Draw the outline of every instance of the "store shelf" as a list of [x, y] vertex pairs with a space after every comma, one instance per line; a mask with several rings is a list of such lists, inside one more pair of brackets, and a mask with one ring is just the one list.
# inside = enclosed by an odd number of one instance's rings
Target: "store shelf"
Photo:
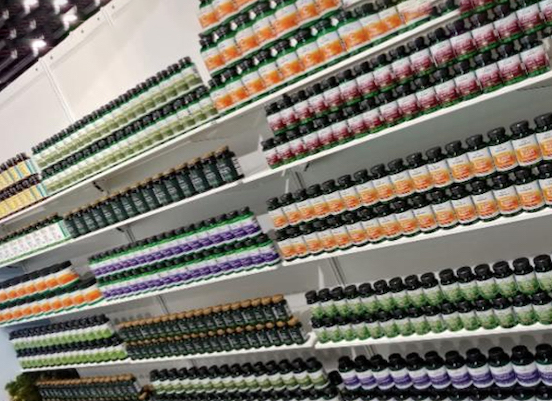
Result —
[[103, 363], [85, 364], [80, 364], [66, 365], [49, 367], [35, 368], [31, 368], [23, 369], [20, 371], [24, 373], [33, 372], [39, 372], [60, 370], [71, 369], [99, 368], [108, 368], [113, 366], [117, 366], [128, 365], [130, 362], [129, 358], [125, 360], [104, 362]]
[[162, 213], [169, 210], [181, 207], [189, 203], [197, 201], [200, 199], [234, 188], [240, 184], [241, 180], [236, 181], [197, 195], [182, 200], [134, 217], [117, 223], [64, 242], [50, 248], [45, 249], [33, 254], [10, 261], [9, 263], [1, 264], [0, 268], [7, 266], [13, 265], [19, 262], [42, 255], [61, 248], [71, 247], [90, 242], [90, 240], [104, 233], [123, 227], [128, 226], [135, 222], [144, 220]]
[[315, 349], [320, 350], [343, 348], [351, 348], [364, 346], [409, 343], [414, 342], [447, 340], [471, 338], [495, 335], [512, 335], [528, 333], [533, 333], [552, 330], [552, 325], [545, 325], [539, 323], [529, 326], [525, 326], [519, 325], [509, 329], [503, 328], [489, 329], [491, 330], [479, 329], [472, 331], [463, 329], [456, 332], [446, 331], [442, 333], [429, 333], [425, 335], [420, 335], [414, 334], [410, 336], [404, 336], [400, 335], [396, 337], [390, 338], [385, 337], [377, 339], [358, 340], [350, 341], [343, 341], [336, 343], [332, 342], [326, 343], [316, 343]]
[[169, 294], [222, 282], [239, 279], [258, 274], [267, 273], [278, 269], [281, 265], [276, 265], [237, 273], [231, 275], [218, 277], [207, 281], [199, 281], [188, 285], [172, 287], [156, 291], [133, 295], [112, 300], [104, 300], [90, 306], [61, 312], [56, 314], [51, 314], [47, 316], [41, 316], [0, 325], [0, 328], [10, 327], [23, 324], [55, 318], [63, 317], [99, 309], [107, 308], [118, 305], [131, 303], [132, 302]]
[[[217, 131], [220, 125], [245, 116], [256, 110], [261, 110], [264, 105], [279, 98], [284, 94], [293, 91], [310, 84], [350, 66], [360, 61], [380, 53], [398, 44], [417, 36], [422, 33], [442, 25], [459, 17], [459, 11], [453, 11], [394, 37], [376, 46], [370, 48], [313, 74], [307, 76], [292, 84], [286, 85], [282, 88], [223, 116], [207, 122], [164, 143], [98, 174], [82, 181], [49, 197], [33, 206], [0, 220], [0, 225], [10, 224], [28, 216], [44, 211], [44, 207], [62, 199], [70, 194], [74, 194], [78, 190], [93, 183], [122, 173], [138, 165], [160, 157], [170, 151], [176, 151], [190, 139], [210, 132]], [[228, 134], [225, 129], [219, 130], [222, 135]], [[272, 171], [263, 173], [271, 176]], [[260, 178], [265, 176], [260, 174]]]
[[552, 209], [548, 208], [537, 212], [531, 213], [525, 212], [513, 217], [502, 217], [489, 222], [478, 222], [474, 224], [466, 226], [458, 226], [454, 228], [446, 230], [442, 229], [431, 233], [425, 234], [422, 233], [413, 237], [402, 237], [396, 240], [390, 241], [387, 240], [377, 244], [368, 244], [362, 247], [358, 247], [345, 250], [339, 250], [332, 253], [323, 253], [319, 255], [310, 256], [305, 258], [282, 262], [284, 267], [295, 266], [337, 257], [341, 257], [363, 253], [385, 248], [396, 248], [406, 244], [419, 243], [424, 244], [427, 248], [423, 250], [431, 252], [432, 241], [437, 239], [457, 236], [468, 233], [472, 234], [479, 233], [482, 235], [488, 235], [489, 230], [495, 228], [504, 229], [508, 229], [508, 236], [516, 237], [516, 232], [512, 231], [512, 227], [519, 223], [528, 222], [532, 222], [543, 219], [552, 219]]
[[[414, 127], [423, 125], [432, 120], [445, 119], [449, 116], [464, 109], [475, 107], [488, 101], [521, 90], [527, 89], [552, 82], [552, 71], [540, 75], [505, 87], [488, 94], [481, 95], [473, 99], [465, 101], [453, 106], [445, 108], [429, 114], [410, 120], [380, 131], [374, 134], [370, 134], [362, 138], [353, 140], [347, 143], [315, 154], [281, 166], [273, 169], [268, 169], [252, 174], [244, 179], [245, 183], [256, 181], [275, 174], [279, 174], [298, 167], [305, 166], [309, 163], [335, 154], [346, 150], [378, 139], [389, 135], [407, 130]], [[417, 138], [401, 138], [405, 141], [415, 141]]]

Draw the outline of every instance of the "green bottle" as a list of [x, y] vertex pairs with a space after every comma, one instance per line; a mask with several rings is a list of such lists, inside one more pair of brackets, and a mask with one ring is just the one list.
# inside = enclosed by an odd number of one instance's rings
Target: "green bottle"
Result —
[[529, 260], [526, 258], [519, 258], [513, 261], [513, 265], [515, 276], [516, 282], [520, 292], [529, 295], [535, 294], [539, 289], [539, 285], [535, 271]]
[[514, 297], [517, 293], [517, 286], [513, 271], [509, 266], [508, 262], [504, 261], [500, 261], [493, 264], [493, 269], [495, 278], [500, 294], [506, 297]]

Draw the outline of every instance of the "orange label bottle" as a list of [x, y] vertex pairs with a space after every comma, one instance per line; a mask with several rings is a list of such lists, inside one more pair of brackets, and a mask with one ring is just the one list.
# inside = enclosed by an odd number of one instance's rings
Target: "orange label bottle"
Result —
[[472, 188], [472, 198], [477, 212], [480, 219], [485, 220], [491, 220], [499, 216], [500, 212], [498, 208], [498, 204], [492, 192], [484, 181], [480, 180], [476, 180], [471, 184]]
[[455, 226], [458, 222], [452, 203], [445, 198], [443, 193], [439, 190], [431, 193], [431, 195], [433, 202], [431, 206], [437, 222], [439, 226], [443, 228], [447, 228]]
[[330, 252], [336, 250], [338, 246], [337, 243], [336, 239], [334, 237], [331, 229], [326, 229], [323, 231], [319, 232], [319, 238], [320, 238], [325, 251]]
[[[352, 182], [350, 182], [344, 185], [351, 185], [350, 187], [342, 189], [340, 191], [341, 198], [343, 199], [346, 209], [350, 211], [358, 209], [362, 206], [362, 200], [360, 195], [357, 191], [355, 187]], [[343, 188], [343, 185], [340, 186]]]
[[411, 195], [415, 192], [415, 188], [414, 183], [411, 178], [408, 171], [405, 170], [391, 175], [390, 179], [393, 184], [396, 195], [400, 197], [406, 197]]
[[545, 205], [544, 197], [538, 182], [533, 175], [530, 170], [523, 169], [515, 171], [516, 179], [516, 183], [515, 188], [520, 200], [521, 207], [526, 211], [536, 211], [542, 209]]
[[298, 44], [296, 48], [296, 52], [305, 70], [311, 69], [323, 63], [324, 61], [324, 53], [320, 49], [317, 44], [315, 39], [311, 39], [307, 42], [303, 42]]
[[[402, 231], [405, 235], [410, 236], [420, 232], [420, 228], [417, 220], [412, 210], [405, 210], [407, 211], [397, 212], [395, 216], [397, 220], [401, 227]], [[395, 203], [404, 203], [402, 200]]]
[[539, 187], [540, 187], [545, 201], [547, 205], [552, 205], [552, 164], [548, 163], [544, 163], [539, 166]]
[[461, 187], [453, 187], [451, 190], [452, 194], [452, 198], [451, 202], [458, 220], [462, 224], [469, 224], [474, 222], [478, 220], [478, 215], [476, 207], [472, 199], [465, 190]]
[[471, 163], [466, 154], [463, 154], [458, 156], [448, 158], [447, 161], [450, 170], [454, 181], [459, 183], [467, 181], [473, 178], [474, 176]]
[[315, 0], [297, 0], [296, 5], [301, 23], [304, 23], [316, 18], [319, 16], [319, 11]]
[[514, 139], [511, 141], [516, 155], [517, 160], [520, 166], [530, 166], [537, 163], [542, 160], [542, 157], [539, 145], [536, 139], [535, 135], [531, 135], [518, 139]]
[[337, 8], [341, 5], [339, 0], [315, 0], [316, 5], [320, 13], [320, 14], [324, 14]]
[[284, 79], [289, 79], [301, 73], [304, 69], [304, 68], [297, 54], [293, 49], [289, 48], [287, 43], [281, 42], [277, 46], [282, 51], [278, 53], [278, 55], [276, 63]]
[[493, 194], [497, 202], [499, 210], [502, 215], [511, 215], [516, 214], [522, 209], [519, 197], [516, 190], [507, 176], [503, 174], [493, 177]]
[[313, 232], [309, 234], [305, 234], [303, 237], [307, 245], [307, 246], [309, 253], [314, 255], [317, 254], [321, 253], [323, 250], [323, 246], [322, 241], [318, 235], [317, 232]]
[[474, 175], [477, 177], [484, 177], [490, 175], [496, 171], [493, 158], [489, 149], [483, 139], [483, 135], [475, 135], [470, 137], [466, 141], [469, 149], [468, 153], [468, 157], [472, 165]]
[[274, 15], [274, 25], [277, 35], [281, 36], [282, 35], [294, 29], [299, 26], [300, 22], [299, 12], [298, 11], [294, 0], [290, 0], [280, 4], [276, 9]]
[[340, 37], [344, 44], [347, 51], [351, 51], [367, 43], [369, 39], [369, 37], [361, 23], [355, 18], [351, 19], [343, 22], [338, 28], [338, 33]]
[[216, 12], [214, 8], [211, 4], [205, 4], [200, 7], [198, 15], [198, 19], [202, 28], [202, 29], [206, 29], [216, 24], [219, 20]]
[[238, 11], [238, 7], [233, 0], [214, 0], [212, 4], [218, 18], [221, 22], [223, 20], [232, 14]]
[[319, 28], [319, 35], [318, 33], [317, 43], [319, 48], [323, 53], [325, 62], [328, 62], [336, 58], [345, 53], [345, 47], [335, 27], [332, 27], [330, 23], [321, 22], [322, 26], [323, 27], [319, 27], [319, 23], [315, 25]]

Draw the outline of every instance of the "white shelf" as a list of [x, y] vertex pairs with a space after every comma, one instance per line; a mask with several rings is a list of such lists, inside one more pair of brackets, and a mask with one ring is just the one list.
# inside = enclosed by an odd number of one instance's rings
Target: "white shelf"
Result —
[[321, 343], [316, 343], [315, 348], [319, 350], [343, 348], [351, 348], [365, 346], [390, 344], [409, 343], [413, 342], [447, 340], [471, 338], [495, 335], [512, 335], [552, 330], [552, 325], [545, 325], [539, 323], [529, 326], [524, 326], [520, 325], [507, 329], [502, 327], [488, 330], [482, 328], [472, 331], [463, 329], [456, 332], [446, 331], [442, 333], [429, 333], [425, 335], [421, 335], [413, 334], [409, 336], [404, 336], [400, 335], [392, 338], [383, 337], [378, 339], [372, 339], [348, 341]]
[[295, 266], [327, 259], [357, 254], [385, 248], [398, 247], [402, 245], [433, 240], [482, 230], [482, 231], [490, 229], [494, 227], [503, 227], [522, 222], [529, 222], [536, 219], [547, 218], [552, 218], [552, 209], [548, 208], [533, 213], [525, 212], [512, 217], [501, 217], [495, 220], [488, 222], [481, 221], [471, 225], [465, 226], [461, 225], [448, 230], [442, 229], [426, 234], [422, 233], [413, 237], [402, 237], [396, 240], [391, 241], [387, 240], [380, 243], [367, 245], [346, 250], [340, 250], [330, 253], [324, 253], [290, 261], [284, 261], [282, 266]]
[[263, 348], [231, 351], [226, 351], [213, 353], [197, 354], [162, 358], [158, 358], [138, 360], [134, 360], [129, 363], [132, 365], [155, 364], [163, 364], [188, 360], [237, 356], [260, 353], [275, 352], [289, 352], [308, 349], [312, 349], [316, 342], [316, 336], [311, 333], [308, 336], [307, 341], [303, 344], [286, 345], [277, 347], [275, 346]]
[[106, 308], [118, 305], [169, 294], [191, 289], [210, 285], [230, 280], [233, 280], [277, 270], [281, 265], [274, 265], [259, 269], [255, 269], [237, 273], [226, 276], [222, 276], [205, 281], [194, 282], [188, 285], [178, 286], [168, 288], [160, 290], [123, 297], [112, 300], [103, 300], [91, 306], [65, 311], [59, 313], [46, 316], [40, 316], [0, 325], [0, 328], [9, 327], [43, 320], [68, 316], [102, 308]]
[[241, 183], [242, 179], [236, 181], [182, 200], [133, 217], [117, 223], [89, 233], [76, 238], [65, 241], [57, 245], [23, 257], [18, 258], [0, 265], [0, 268], [12, 265], [19, 262], [45, 254], [60, 248], [73, 246], [77, 244], [83, 243], [106, 232], [126, 226], [138, 221], [141, 221], [169, 210], [174, 209], [206, 197], [228, 190], [237, 186]]
[[103, 362], [101, 363], [79, 364], [65, 365], [48, 367], [36, 368], [31, 368], [23, 369], [20, 371], [24, 373], [33, 372], [39, 372], [60, 370], [71, 369], [99, 368], [108, 368], [114, 366], [128, 365], [130, 360], [126, 359], [124, 360]]
[[30, 369], [23, 369], [22, 372], [29, 372], [48, 371], [64, 369], [72, 369], [101, 368], [115, 366], [124, 366], [154, 364], [167, 364], [190, 360], [239, 356], [259, 353], [276, 352], [291, 352], [301, 350], [312, 349], [316, 342], [316, 336], [313, 334], [309, 334], [307, 340], [304, 344], [285, 345], [277, 347], [276, 346], [254, 349], [227, 351], [213, 353], [197, 354], [159, 358], [136, 360], [127, 359], [122, 361], [115, 361], [97, 364], [91, 364], [69, 365], [53, 367]]
[[[307, 76], [300, 80], [249, 104], [241, 108], [206, 123], [130, 159], [61, 191], [30, 207], [0, 220], [0, 225], [12, 224], [21, 218], [42, 211], [45, 206], [76, 191], [81, 188], [101, 179], [119, 174], [130, 168], [149, 160], [159, 157], [168, 151], [182, 145], [191, 138], [216, 129], [221, 124], [240, 117], [245, 117], [249, 113], [262, 107], [266, 104], [280, 98], [283, 94], [293, 91], [317, 81], [328, 75], [333, 74], [371, 56], [378, 54], [398, 44], [417, 36], [422, 33], [442, 25], [459, 17], [459, 11], [453, 11], [394, 37], [386, 41], [339, 62], [320, 71]], [[274, 171], [266, 171], [266, 175], [272, 175]], [[226, 134], [225, 130], [220, 130], [221, 133]], [[324, 155], [316, 155], [320, 158]], [[266, 176], [260, 175], [259, 178]]]

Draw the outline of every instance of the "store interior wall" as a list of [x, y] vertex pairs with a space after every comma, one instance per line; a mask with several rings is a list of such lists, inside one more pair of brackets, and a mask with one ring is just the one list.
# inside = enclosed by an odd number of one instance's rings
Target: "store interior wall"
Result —
[[[140, 82], [183, 57], [188, 55], [196, 64], [205, 81], [208, 76], [200, 57], [198, 34], [200, 30], [196, 15], [199, 1], [185, 0], [114, 0], [97, 14], [80, 26], [63, 42], [47, 54], [0, 94], [0, 113], [2, 145], [0, 149], [0, 161], [4, 161], [20, 152], [30, 153], [31, 147], [55, 134], [76, 120], [106, 103]], [[0, 360], [2, 364], [0, 371], [0, 401], [9, 399], [4, 390], [5, 385], [19, 373], [20, 369], [6, 331], [0, 330]], [[1, 275], [0, 280], [9, 278]]]

